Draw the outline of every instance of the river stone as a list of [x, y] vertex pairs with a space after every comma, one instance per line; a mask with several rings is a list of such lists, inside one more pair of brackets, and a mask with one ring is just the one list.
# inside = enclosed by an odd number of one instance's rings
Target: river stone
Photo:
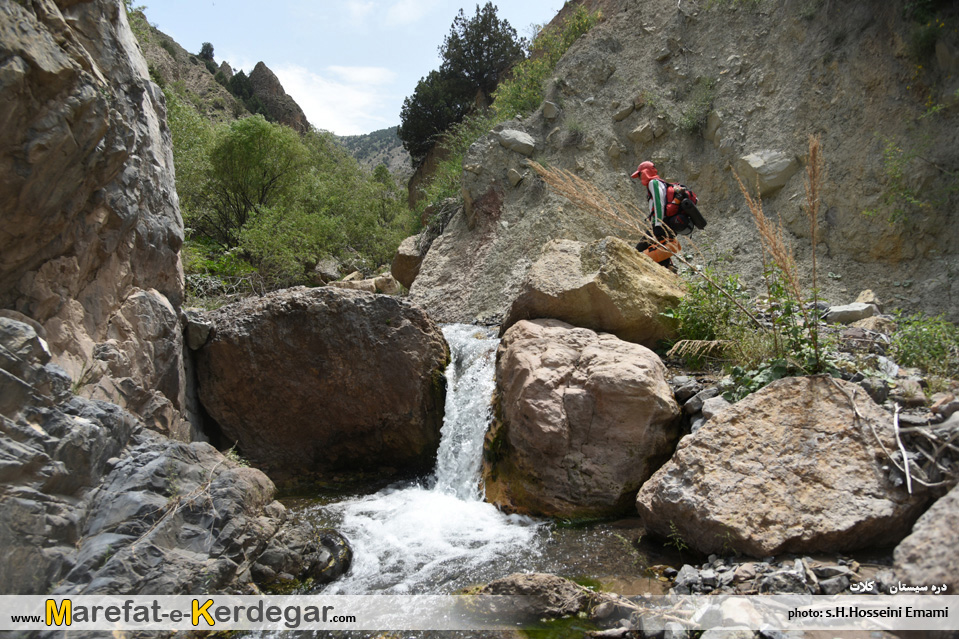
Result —
[[[906, 535], [928, 498], [909, 494], [891, 481], [883, 467], [887, 465], [877, 436], [888, 451], [896, 449], [891, 418], [852, 383], [820, 377], [782, 379], [736, 403], [709, 420], [697, 433], [683, 438], [671, 460], [643, 485], [637, 497], [637, 508], [648, 530], [661, 536], [680, 535], [690, 547], [705, 553], [734, 550], [757, 558], [784, 553], [842, 552], [897, 542]], [[854, 398], [860, 419], [853, 412], [850, 398]]]
[[567, 240], [555, 240], [547, 244], [532, 267], [501, 328], [501, 334], [518, 321], [523, 319], [554, 318], [581, 327], [612, 333], [624, 340], [651, 346], [673, 334], [674, 322], [662, 315], [663, 311], [678, 304], [684, 293], [679, 280], [673, 273], [659, 266], [620, 238], [610, 237], [589, 243]]
[[913, 585], [948, 585], [948, 594], [956, 594], [959, 589], [959, 514], [959, 487], [954, 487], [948, 494], [940, 499], [917, 521], [910, 534], [896, 548], [894, 552], [895, 575], [905, 583]]
[[592, 598], [592, 593], [585, 588], [567, 579], [553, 575], [537, 573], [523, 573], [510, 575], [496, 580], [481, 588], [476, 594], [512, 597], [511, 603], [517, 607], [513, 611], [523, 616], [535, 619], [553, 619], [571, 616], [585, 610]]
[[200, 400], [228, 442], [236, 442], [243, 455], [282, 479], [304, 472], [359, 471], [380, 474], [431, 470], [439, 441], [445, 394], [443, 373], [449, 355], [440, 328], [422, 311], [396, 298], [328, 287], [312, 289], [297, 287], [224, 307], [206, 316], [215, 326], [211, 339], [196, 353]]
[[678, 407], [665, 380], [665, 368], [658, 356], [647, 348], [586, 329], [573, 327], [555, 319], [517, 322], [503, 337], [497, 357], [497, 401], [499, 420], [488, 437], [484, 453], [484, 474], [487, 500], [508, 510], [562, 517], [613, 515], [628, 511], [641, 484], [668, 458], [678, 437]]

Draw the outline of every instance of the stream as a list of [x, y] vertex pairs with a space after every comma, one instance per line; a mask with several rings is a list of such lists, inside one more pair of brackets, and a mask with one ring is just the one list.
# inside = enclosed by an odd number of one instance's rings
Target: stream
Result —
[[323, 588], [324, 594], [349, 595], [380, 594], [447, 594], [517, 572], [548, 572], [574, 578], [586, 578], [615, 584], [622, 593], [660, 591], [659, 584], [645, 576], [645, 557], [634, 547], [636, 520], [579, 527], [559, 525], [553, 521], [505, 514], [483, 500], [481, 473], [483, 439], [491, 418], [497, 338], [492, 330], [471, 325], [447, 325], [442, 328], [453, 358], [447, 369], [447, 395], [444, 424], [434, 474], [414, 482], [393, 485], [373, 494], [352, 496], [331, 504], [289, 505], [297, 516], [309, 518], [319, 526], [337, 528], [350, 542], [354, 552], [353, 566], [347, 575]]

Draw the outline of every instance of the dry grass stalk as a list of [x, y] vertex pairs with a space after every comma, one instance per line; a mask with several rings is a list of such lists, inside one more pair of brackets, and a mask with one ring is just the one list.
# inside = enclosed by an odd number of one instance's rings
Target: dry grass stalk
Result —
[[[547, 168], [530, 159], [526, 164], [558, 193], [586, 212], [620, 229], [639, 236], [653, 244], [657, 241], [647, 220], [647, 213], [635, 205], [627, 205], [609, 198], [592, 184], [568, 171], [556, 168]], [[741, 302], [702, 270], [694, 267], [679, 254], [673, 254], [675, 258], [708, 282], [736, 306], [761, 330], [769, 330]]]
[[696, 360], [709, 358], [720, 359], [725, 359], [728, 351], [736, 347], [736, 343], [728, 340], [681, 340], [674, 345], [667, 353], [667, 357], [677, 358], [687, 360]]
[[[812, 283], [813, 303], [818, 307], [817, 259], [816, 252], [818, 241], [818, 220], [820, 204], [820, 193], [821, 185], [825, 179], [825, 168], [824, 161], [821, 151], [821, 137], [810, 135], [809, 140], [809, 156], [805, 183], [806, 199], [806, 210], [810, 225], [812, 273]], [[811, 326], [817, 369], [820, 365], [821, 357], [819, 340], [818, 321]]]

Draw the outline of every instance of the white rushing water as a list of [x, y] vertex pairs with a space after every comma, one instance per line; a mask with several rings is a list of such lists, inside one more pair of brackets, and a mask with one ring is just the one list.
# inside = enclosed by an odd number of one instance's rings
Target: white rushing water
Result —
[[537, 553], [537, 523], [528, 518], [506, 515], [482, 500], [481, 471], [483, 439], [490, 420], [497, 340], [490, 330], [470, 325], [448, 325], [442, 330], [451, 350], [452, 360], [446, 372], [447, 386], [446, 414], [434, 476], [419, 484], [391, 487], [381, 492], [321, 507], [331, 524], [348, 538], [354, 550], [353, 566], [348, 574], [323, 590], [329, 594], [444, 594], [477, 582], [488, 581], [522, 567], [524, 561]]

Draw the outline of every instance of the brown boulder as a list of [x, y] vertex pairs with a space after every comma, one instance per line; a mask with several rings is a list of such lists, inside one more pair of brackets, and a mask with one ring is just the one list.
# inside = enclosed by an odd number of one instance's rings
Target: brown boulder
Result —
[[679, 536], [691, 547], [702, 552], [736, 551], [758, 557], [784, 553], [840, 552], [893, 543], [905, 537], [927, 499], [910, 495], [887, 476], [888, 461], [882, 450], [896, 451], [892, 418], [855, 385], [826, 377], [804, 377], [779, 380], [720, 412], [693, 434], [682, 439], [673, 457], [639, 491], [636, 505], [648, 531], [664, 536]]
[[420, 248], [421, 234], [405, 238], [398, 248], [391, 265], [391, 273], [394, 278], [409, 290], [418, 274], [423, 258]]
[[637, 489], [671, 453], [678, 437], [679, 409], [666, 382], [664, 365], [654, 353], [643, 346], [553, 320], [517, 322], [504, 336], [497, 357], [498, 419], [487, 439], [484, 467], [487, 500], [511, 511], [569, 517], [617, 514], [630, 510]]
[[246, 457], [282, 478], [306, 471], [354, 471], [383, 473], [430, 469], [435, 457], [443, 415], [445, 391], [443, 373], [449, 354], [440, 329], [422, 311], [392, 297], [326, 287], [314, 289], [299, 287], [244, 301], [215, 311], [206, 316], [214, 326], [212, 337], [198, 352], [199, 399], [230, 442], [235, 441]]
[[673, 273], [659, 266], [620, 238], [608, 237], [589, 243], [566, 240], [555, 240], [548, 243], [531, 269], [503, 324], [502, 333], [521, 319], [553, 318], [586, 328], [611, 333], [625, 340], [652, 346], [658, 341], [671, 336], [674, 328], [672, 322], [660, 314], [667, 308], [678, 304], [683, 294], [679, 279]]

